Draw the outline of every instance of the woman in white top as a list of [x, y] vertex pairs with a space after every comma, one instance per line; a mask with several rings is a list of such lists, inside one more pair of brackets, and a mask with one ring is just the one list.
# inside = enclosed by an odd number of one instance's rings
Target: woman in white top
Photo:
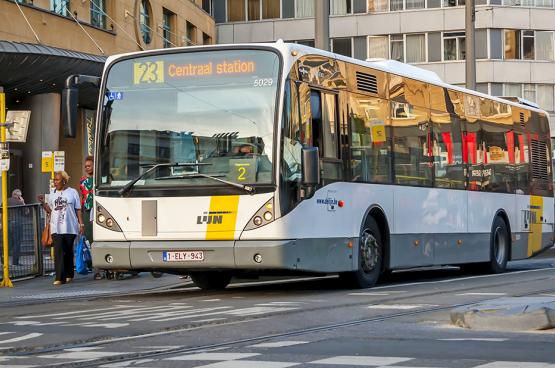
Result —
[[82, 218], [81, 205], [78, 192], [74, 189], [67, 186], [69, 177], [65, 171], [60, 171], [55, 173], [54, 180], [55, 189], [49, 193], [48, 203], [45, 203], [43, 196], [39, 194], [38, 199], [42, 204], [44, 209], [50, 216], [50, 225], [53, 242], [56, 279], [54, 283], [56, 285], [68, 282], [74, 277], [73, 244], [77, 234], [84, 235], [84, 226]]

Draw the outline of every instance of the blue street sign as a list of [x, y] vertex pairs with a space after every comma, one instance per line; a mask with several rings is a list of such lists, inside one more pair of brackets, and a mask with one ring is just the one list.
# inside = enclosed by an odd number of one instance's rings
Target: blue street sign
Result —
[[110, 92], [108, 96], [108, 98], [110, 101], [117, 100], [122, 100], [123, 98], [123, 92]]

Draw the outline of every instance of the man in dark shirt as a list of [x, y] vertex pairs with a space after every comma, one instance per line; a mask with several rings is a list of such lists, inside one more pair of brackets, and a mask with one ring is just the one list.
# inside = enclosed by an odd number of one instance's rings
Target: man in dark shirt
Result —
[[[22, 192], [18, 189], [16, 189], [12, 192], [12, 196], [7, 199], [8, 211], [8, 248], [12, 255], [12, 266], [22, 266], [19, 262], [23, 228], [23, 222], [22, 215], [25, 213], [20, 209], [11, 207], [23, 206], [25, 204], [21, 196]], [[2, 214], [0, 211], [0, 230], [2, 226]]]

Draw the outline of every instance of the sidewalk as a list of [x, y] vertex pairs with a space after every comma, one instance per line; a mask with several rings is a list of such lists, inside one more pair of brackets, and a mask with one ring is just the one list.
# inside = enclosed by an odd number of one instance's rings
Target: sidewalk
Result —
[[102, 280], [94, 280], [91, 273], [85, 276], [76, 273], [75, 277], [71, 282], [61, 285], [54, 285], [55, 276], [39, 277], [14, 283], [14, 288], [0, 288], [0, 306], [4, 305], [34, 303], [38, 301], [50, 301], [95, 296], [116, 295], [145, 291], [178, 287], [182, 287], [193, 283], [189, 280], [180, 280], [178, 276], [166, 274], [159, 278], [152, 278], [149, 273], [145, 272], [134, 277], [127, 275], [121, 280], [108, 280], [103, 278]]

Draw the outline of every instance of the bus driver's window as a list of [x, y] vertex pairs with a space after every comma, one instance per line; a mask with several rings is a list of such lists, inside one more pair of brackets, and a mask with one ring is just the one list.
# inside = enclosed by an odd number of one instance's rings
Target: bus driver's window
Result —
[[318, 147], [319, 153], [321, 159], [322, 179], [322, 185], [326, 185], [342, 179], [342, 166], [338, 154], [338, 132], [336, 100], [336, 95], [328, 93], [312, 90], [310, 99], [312, 124], [312, 146]]

